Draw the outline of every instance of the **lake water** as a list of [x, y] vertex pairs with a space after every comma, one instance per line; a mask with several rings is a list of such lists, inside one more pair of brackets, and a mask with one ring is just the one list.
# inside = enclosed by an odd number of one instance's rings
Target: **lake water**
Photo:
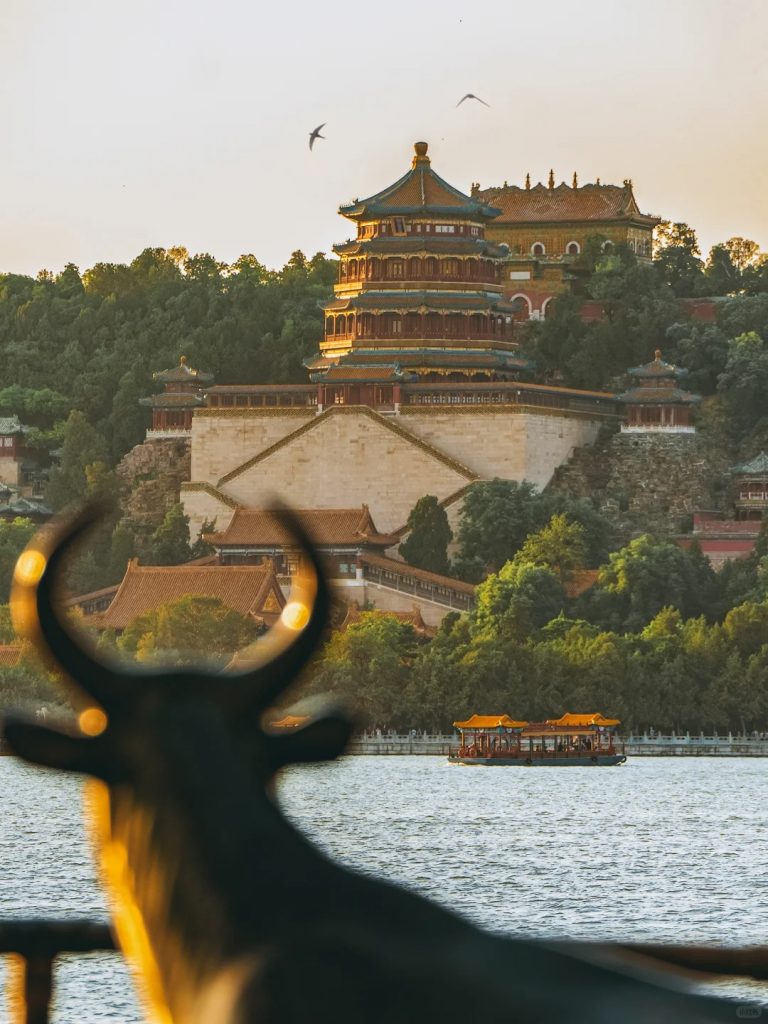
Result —
[[[290, 769], [280, 783], [281, 801], [292, 820], [331, 854], [348, 865], [404, 883], [492, 930], [511, 934], [595, 939], [756, 944], [768, 940], [768, 759], [642, 758], [617, 768], [466, 768], [431, 757], [353, 757], [331, 764]], [[0, 758], [2, 792], [0, 917], [85, 917], [106, 920], [105, 903], [95, 878], [82, 821], [79, 779], [35, 769], [8, 757]], [[68, 958], [57, 970], [56, 1024], [133, 1024], [141, 1021], [127, 972], [117, 954]], [[738, 982], [737, 994], [768, 1003], [768, 988]]]

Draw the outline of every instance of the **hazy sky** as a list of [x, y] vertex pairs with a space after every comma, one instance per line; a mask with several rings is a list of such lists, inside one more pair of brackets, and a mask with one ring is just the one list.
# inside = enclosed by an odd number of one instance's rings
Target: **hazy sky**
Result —
[[[58, 270], [69, 260], [84, 269], [98, 261], [128, 261], [148, 246], [182, 245], [229, 262], [249, 251], [271, 266], [281, 266], [296, 247], [311, 254], [349, 236], [349, 226], [335, 213], [339, 204], [389, 185], [409, 167], [414, 140], [426, 139], [436, 171], [466, 191], [474, 179], [483, 185], [544, 180], [553, 166], [556, 179], [618, 183], [631, 176], [641, 209], [696, 226], [703, 248], [733, 235], [752, 237], [768, 251], [768, 2], [764, 0], [527, 0], [358, 2], [269, 0], [0, 0], [0, 123], [2, 127], [0, 271]], [[324, 120], [327, 140], [308, 150], [308, 132]], [[455, 102], [470, 90], [492, 106]]]

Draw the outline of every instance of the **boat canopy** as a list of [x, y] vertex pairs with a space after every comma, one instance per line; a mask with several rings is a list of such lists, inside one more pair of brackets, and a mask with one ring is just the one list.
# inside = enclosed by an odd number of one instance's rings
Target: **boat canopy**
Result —
[[560, 719], [554, 720], [546, 720], [546, 724], [551, 726], [584, 728], [589, 726], [612, 727], [620, 724], [620, 720], [616, 719], [609, 719], [605, 717], [600, 713], [587, 713], [583, 714], [565, 713]]
[[497, 728], [518, 729], [524, 728], [528, 723], [523, 721], [516, 721], [505, 715], [480, 715], [474, 714], [469, 720], [462, 722], [453, 722], [454, 727], [461, 730], [472, 729], [493, 729]]
[[285, 729], [298, 728], [309, 720], [309, 716], [298, 716], [287, 714], [281, 719], [269, 722], [269, 727], [273, 729]]

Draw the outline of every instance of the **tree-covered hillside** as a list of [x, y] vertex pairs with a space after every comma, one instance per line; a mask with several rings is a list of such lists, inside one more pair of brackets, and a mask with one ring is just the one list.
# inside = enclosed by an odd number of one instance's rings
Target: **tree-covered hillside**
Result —
[[0, 415], [18, 414], [24, 422], [40, 428], [39, 443], [56, 447], [61, 438], [47, 433], [73, 409], [81, 412], [102, 439], [109, 462], [113, 463], [143, 438], [147, 413], [137, 404], [139, 397], [153, 392], [152, 372], [175, 365], [183, 353], [191, 365], [213, 373], [218, 383], [280, 383], [305, 381], [302, 359], [316, 350], [323, 327], [319, 303], [330, 295], [336, 265], [319, 253], [309, 260], [297, 251], [281, 271], [269, 271], [253, 255], [245, 255], [228, 267], [207, 254], [189, 255], [184, 248], [147, 248], [128, 265], [100, 263], [82, 273], [70, 264], [57, 276], [41, 270], [36, 279], [10, 274], [0, 277]]

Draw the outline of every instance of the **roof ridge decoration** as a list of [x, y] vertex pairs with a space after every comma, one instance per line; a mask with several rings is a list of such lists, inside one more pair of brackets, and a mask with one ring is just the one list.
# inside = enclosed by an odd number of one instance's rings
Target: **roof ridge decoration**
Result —
[[220, 478], [216, 485], [217, 489], [290, 444], [305, 433], [316, 428], [323, 422], [332, 416], [355, 414], [363, 415], [367, 417], [444, 464], [455, 472], [471, 481], [479, 479], [478, 475], [456, 460], [369, 407], [361, 406], [335, 406], [327, 409], [231, 471]]

